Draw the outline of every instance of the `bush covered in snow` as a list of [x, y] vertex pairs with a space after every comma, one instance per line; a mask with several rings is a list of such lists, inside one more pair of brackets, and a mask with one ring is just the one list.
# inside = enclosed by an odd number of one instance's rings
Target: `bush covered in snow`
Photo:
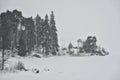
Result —
[[16, 70], [20, 70], [20, 71], [25, 69], [24, 64], [20, 61], [19, 61], [14, 65], [16, 66], [14, 66]]

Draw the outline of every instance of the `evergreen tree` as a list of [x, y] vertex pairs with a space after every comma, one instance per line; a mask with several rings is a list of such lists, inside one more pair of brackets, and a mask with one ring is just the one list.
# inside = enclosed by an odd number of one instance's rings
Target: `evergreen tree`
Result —
[[35, 31], [34, 27], [35, 28], [33, 19], [32, 18], [32, 17], [28, 18], [24, 18], [21, 23], [22, 23], [23, 26], [25, 26], [25, 32], [23, 36], [25, 41], [26, 49], [28, 53], [32, 53], [31, 52], [34, 47], [35, 43], [35, 36], [34, 31], [35, 33], [34, 29]]
[[72, 53], [71, 49], [73, 48], [72, 42], [71, 44], [70, 42], [68, 46], [69, 54], [73, 54]]
[[43, 31], [43, 27], [44, 27], [43, 23], [44, 23], [43, 19], [41, 19], [41, 18], [38, 14], [35, 19], [35, 29], [36, 41], [36, 45], [38, 52], [40, 50], [41, 51], [43, 39], [43, 33], [44, 35]]
[[12, 44], [11, 44], [13, 40], [13, 33], [15, 33], [17, 27], [18, 21], [14, 16], [12, 12], [7, 10], [7, 12], [5, 13], [3, 13], [3, 17], [1, 17], [2, 22], [1, 22], [3, 26], [2, 27], [6, 28], [6, 30], [7, 34], [6, 37], [7, 41], [6, 39], [7, 43], [6, 41], [7, 45], [7, 48], [11, 49], [9, 48], [12, 47]]
[[3, 13], [1, 13], [0, 18], [1, 22], [0, 31], [0, 36], [2, 39], [2, 50], [3, 48], [2, 57], [2, 71], [4, 68], [4, 50], [6, 49], [10, 49], [11, 43], [10, 45], [11, 41], [10, 43], [11, 36], [10, 35], [11, 29], [13, 29], [17, 21], [14, 17], [12, 13], [13, 12], [11, 12], [7, 10], [7, 12]]
[[43, 30], [43, 37], [44, 37], [43, 41], [44, 39], [43, 43], [44, 53], [47, 55], [49, 55], [50, 49], [50, 29], [49, 22], [48, 15], [46, 15], [45, 18]]
[[[40, 21], [41, 19], [39, 15], [37, 14], [36, 18], [35, 19], [35, 31], [36, 43], [36, 47], [40, 46], [38, 44], [38, 36], [40, 29]], [[38, 31], [38, 29], [39, 29], [39, 30]]]
[[56, 55], [56, 52], [58, 52], [58, 48], [59, 48], [58, 42], [57, 31], [55, 23], [55, 19], [53, 11], [51, 11], [50, 25], [50, 41], [52, 53], [54, 55]]
[[97, 43], [96, 37], [88, 36], [87, 40], [84, 42], [83, 48], [86, 53], [95, 53], [95, 52], [97, 48], [96, 41]]
[[19, 42], [18, 39], [18, 26], [20, 23], [23, 17], [22, 18], [22, 13], [21, 12], [17, 10], [13, 10], [12, 13], [14, 17], [17, 21], [18, 22], [13, 22], [16, 24], [14, 26], [11, 30], [11, 47], [13, 53], [13, 49], [16, 49]]
[[19, 41], [18, 51], [18, 55], [21, 56], [25, 56], [26, 54], [26, 49], [25, 42], [22, 37], [22, 34]]

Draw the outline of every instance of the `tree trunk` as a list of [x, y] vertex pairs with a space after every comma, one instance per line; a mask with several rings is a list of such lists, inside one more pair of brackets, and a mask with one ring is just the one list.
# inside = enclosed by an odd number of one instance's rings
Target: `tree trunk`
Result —
[[4, 56], [5, 44], [4, 45], [5, 41], [5, 39], [6, 38], [2, 37], [2, 49], [3, 47], [2, 56], [2, 70], [4, 70]]

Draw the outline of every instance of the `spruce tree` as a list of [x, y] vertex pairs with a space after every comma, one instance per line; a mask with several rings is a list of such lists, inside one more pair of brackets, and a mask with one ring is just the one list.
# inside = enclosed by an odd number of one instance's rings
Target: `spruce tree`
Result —
[[49, 55], [50, 49], [50, 29], [48, 16], [46, 13], [44, 24], [43, 31], [44, 29], [43, 36], [44, 34], [43, 38], [44, 37], [43, 45], [45, 54], [48, 55]]
[[50, 21], [50, 30], [51, 44], [52, 54], [55, 55], [56, 55], [57, 52], [59, 47], [58, 42], [57, 31], [55, 23], [55, 19], [53, 11], [51, 11], [51, 15], [49, 16], [51, 16]]
[[70, 42], [68, 46], [69, 54], [72, 54], [72, 51], [71, 50], [73, 47], [72, 43]]
[[36, 47], [38, 51], [40, 50], [41, 51], [43, 39], [43, 33], [44, 35], [43, 30], [43, 19], [41, 19], [41, 17], [37, 14], [36, 18], [35, 19], [35, 28], [36, 42]]

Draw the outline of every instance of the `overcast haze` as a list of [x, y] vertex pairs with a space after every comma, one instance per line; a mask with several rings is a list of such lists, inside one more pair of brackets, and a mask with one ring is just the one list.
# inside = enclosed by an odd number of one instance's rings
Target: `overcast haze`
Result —
[[102, 46], [106, 48], [109, 52], [110, 50], [110, 54], [114, 54], [118, 55], [119, 54], [120, 36], [120, 0], [0, 0], [0, 12], [5, 12], [7, 9], [10, 10], [16, 9], [23, 12], [23, 16], [28, 17], [32, 16], [35, 17], [38, 13], [43, 19], [46, 14], [50, 15], [51, 11], [54, 11], [56, 22], [56, 24], [58, 31], [59, 44], [62, 46], [64, 46], [68, 45], [69, 42], [72, 42], [74, 44], [76, 44], [76, 40], [80, 38], [82, 39], [86, 39], [88, 35], [95, 36], [96, 36], [98, 40], [97, 44]]

